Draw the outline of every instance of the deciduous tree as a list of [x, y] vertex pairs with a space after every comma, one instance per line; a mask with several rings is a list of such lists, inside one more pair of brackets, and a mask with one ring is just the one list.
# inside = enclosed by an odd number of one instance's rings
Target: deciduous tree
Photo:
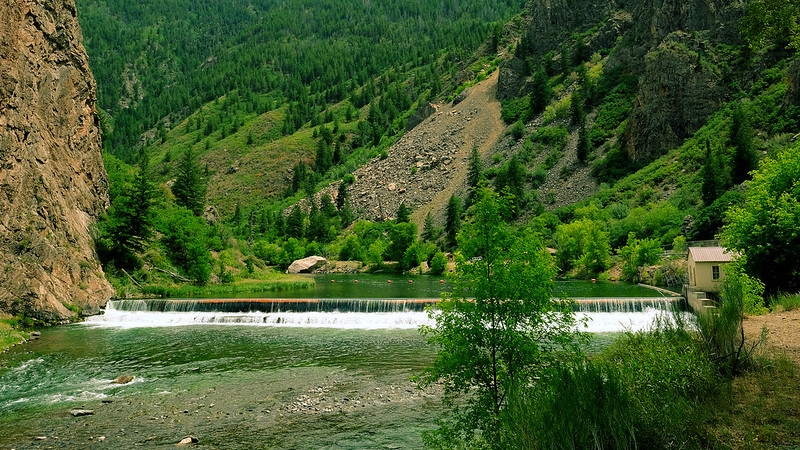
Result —
[[570, 302], [551, 298], [551, 279], [555, 274], [552, 258], [544, 247], [541, 236], [529, 228], [515, 234], [507, 223], [507, 216], [513, 207], [510, 196], [501, 196], [486, 188], [480, 188], [474, 214], [457, 237], [461, 253], [456, 255], [456, 272], [452, 279], [453, 291], [429, 314], [436, 323], [434, 327], [422, 327], [422, 332], [438, 350], [436, 361], [418, 377], [424, 386], [441, 380], [444, 384], [446, 402], [466, 394], [466, 409], [455, 415], [455, 419], [428, 437], [445, 447], [472, 446], [476, 438], [483, 441], [477, 445], [503, 449], [507, 442], [501, 431], [500, 422], [510, 392], [530, 385], [543, 369], [555, 360], [557, 351], [565, 349], [576, 352], [575, 320]]

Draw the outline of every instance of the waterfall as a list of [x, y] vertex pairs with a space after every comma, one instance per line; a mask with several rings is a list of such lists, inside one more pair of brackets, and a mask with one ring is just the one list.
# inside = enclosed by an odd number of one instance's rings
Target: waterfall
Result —
[[[113, 300], [108, 303], [104, 314], [88, 318], [85, 323], [92, 326], [132, 328], [139, 327], [163, 327], [189, 325], [238, 325], [261, 326], [377, 329], [398, 328], [416, 328], [421, 325], [434, 325], [424, 308], [440, 301], [436, 299], [155, 299], [151, 300]], [[588, 326], [584, 331], [595, 332], [616, 332], [626, 330], [635, 331], [647, 327], [655, 317], [682, 304], [682, 297], [663, 297], [655, 298], [575, 298], [577, 318], [587, 318]]]

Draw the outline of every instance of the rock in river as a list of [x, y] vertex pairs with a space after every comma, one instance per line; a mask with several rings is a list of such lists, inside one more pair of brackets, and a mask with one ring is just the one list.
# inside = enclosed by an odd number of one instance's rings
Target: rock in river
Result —
[[311, 256], [292, 262], [285, 273], [293, 274], [306, 272], [311, 272], [316, 269], [326, 264], [328, 262], [325, 258], [318, 256]]

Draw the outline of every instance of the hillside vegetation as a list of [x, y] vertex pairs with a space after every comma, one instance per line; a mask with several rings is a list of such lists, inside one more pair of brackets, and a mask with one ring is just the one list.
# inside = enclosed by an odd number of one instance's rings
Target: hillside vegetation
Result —
[[[713, 239], [724, 224], [725, 210], [746, 200], [744, 184], [762, 159], [774, 157], [792, 142], [800, 124], [799, 73], [793, 38], [781, 38], [782, 24], [764, 19], [761, 2], [686, 3], [687, 8], [673, 10], [656, 2], [584, 3], [565, 1], [549, 2], [473, 4], [386, 2], [366, 8], [344, 1], [325, 6], [300, 2], [226, 5], [225, 15], [194, 6], [154, 4], [147, 14], [134, 14], [130, 5], [89, 3], [82, 9], [89, 52], [96, 66], [108, 131], [106, 162], [112, 178], [112, 208], [101, 230], [101, 253], [121, 269], [119, 283], [130, 284], [186, 279], [202, 284], [240, 282], [269, 267], [285, 268], [292, 260], [313, 254], [356, 262], [371, 270], [440, 270], [441, 253], [454, 250], [461, 221], [471, 215], [471, 190], [482, 181], [515, 195], [514, 223], [534, 226], [556, 252], [561, 276], [621, 278], [680, 284], [685, 276], [678, 262], [663, 263], [658, 271], [640, 269], [660, 262], [659, 249], [673, 249], [678, 256], [688, 240]], [[122, 53], [109, 52], [107, 33], [126, 35]], [[157, 217], [134, 205], [146, 205], [166, 211]]]

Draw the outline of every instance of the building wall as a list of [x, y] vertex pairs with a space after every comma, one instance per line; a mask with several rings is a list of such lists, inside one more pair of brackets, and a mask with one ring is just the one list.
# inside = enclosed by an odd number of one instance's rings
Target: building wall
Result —
[[[718, 292], [721, 288], [722, 283], [725, 278], [725, 262], [694, 262], [690, 255], [689, 262], [690, 286], [698, 290], [710, 292]], [[719, 267], [719, 278], [715, 280], [713, 278], [714, 266]]]

